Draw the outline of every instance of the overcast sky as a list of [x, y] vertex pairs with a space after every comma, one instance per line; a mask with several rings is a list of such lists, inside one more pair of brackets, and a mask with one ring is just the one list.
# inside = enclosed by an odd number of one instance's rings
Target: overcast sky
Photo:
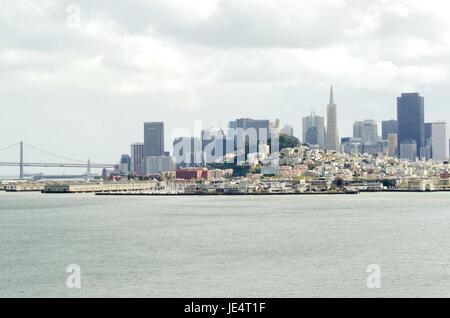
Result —
[[[169, 148], [171, 131], [177, 127], [192, 128], [194, 120], [203, 120], [205, 126], [220, 124], [225, 127], [230, 119], [241, 117], [280, 119], [296, 128], [296, 135], [300, 135], [300, 119], [312, 110], [324, 116], [330, 84], [334, 84], [340, 135], [351, 135], [353, 121], [364, 119], [384, 120], [396, 117], [396, 97], [402, 92], [419, 91], [426, 99], [426, 121], [450, 120], [449, 89], [450, 33], [449, 4], [447, 0], [214, 0], [143, 0], [131, 1], [81, 0], [77, 1], [35, 0], [1, 0], [0, 5], [0, 148], [22, 140], [54, 152], [81, 159], [89, 157], [98, 162], [117, 162], [121, 153], [129, 152], [129, 143], [143, 140], [143, 121], [164, 121], [166, 125], [166, 143]], [[15, 154], [0, 154], [0, 161], [14, 159]]]

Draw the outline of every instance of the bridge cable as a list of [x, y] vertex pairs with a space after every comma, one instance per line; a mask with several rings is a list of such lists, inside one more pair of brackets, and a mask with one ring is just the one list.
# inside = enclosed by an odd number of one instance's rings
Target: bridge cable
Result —
[[81, 163], [86, 164], [87, 164], [87, 161], [85, 161], [68, 157], [56, 154], [45, 150], [31, 145], [26, 143], [23, 143], [29, 147], [44, 153], [61, 159], [64, 159]]
[[16, 144], [8, 146], [9, 147], [0, 148], [0, 151], [5, 151], [14, 147], [18, 146], [20, 143], [16, 143]]

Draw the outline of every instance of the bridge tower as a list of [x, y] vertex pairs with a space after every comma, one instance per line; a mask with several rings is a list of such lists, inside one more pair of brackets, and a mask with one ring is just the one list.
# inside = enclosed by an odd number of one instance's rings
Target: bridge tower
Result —
[[88, 158], [87, 165], [87, 170], [86, 175], [89, 179], [92, 175], [91, 172], [91, 165], [90, 158]]
[[19, 165], [20, 169], [20, 173], [19, 177], [20, 179], [24, 179], [24, 160], [23, 147], [23, 143], [21, 140], [20, 145], [20, 161]]

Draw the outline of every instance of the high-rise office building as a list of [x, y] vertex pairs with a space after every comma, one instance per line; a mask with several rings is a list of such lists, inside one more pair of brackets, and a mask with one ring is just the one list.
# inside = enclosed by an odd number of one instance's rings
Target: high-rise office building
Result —
[[363, 139], [362, 138], [363, 122], [361, 121], [356, 121], [353, 125], [353, 138], [359, 138]]
[[398, 139], [400, 146], [404, 143], [411, 144], [411, 141], [415, 141], [417, 146], [417, 156], [420, 157], [423, 147], [425, 147], [425, 132], [424, 109], [424, 97], [421, 97], [419, 93], [404, 93], [399, 97], [397, 99], [397, 109], [398, 131]]
[[327, 129], [325, 141], [325, 149], [330, 150], [340, 151], [340, 146], [338, 130], [337, 121], [337, 106], [334, 102], [334, 95], [333, 86], [331, 86], [330, 95], [330, 100], [327, 106]]
[[386, 121], [382, 121], [382, 140], [388, 140], [389, 136], [389, 134], [398, 134], [398, 122], [395, 120], [388, 120]]
[[376, 143], [380, 141], [380, 138], [378, 134], [378, 125], [376, 121], [374, 120], [366, 120], [362, 121], [359, 121], [354, 123], [353, 130], [354, 134], [353, 138], [361, 138], [363, 144], [364, 143]]
[[172, 157], [170, 156], [149, 156], [144, 159], [143, 166], [144, 174], [147, 176], [176, 170], [176, 167]]
[[282, 134], [287, 135], [291, 137], [295, 136], [294, 135], [294, 128], [292, 126], [288, 125], [284, 125], [284, 126], [281, 131]]
[[130, 155], [126, 154], [123, 154], [121, 157], [119, 167], [119, 171], [123, 174], [129, 174], [129, 173], [131, 170], [131, 159]]
[[131, 146], [131, 170], [135, 176], [141, 176], [143, 173], [142, 164], [143, 166], [144, 154], [144, 143], [138, 142], [137, 143], [133, 143]]
[[392, 133], [388, 135], [388, 156], [392, 157], [396, 157], [398, 153], [398, 138], [397, 134], [392, 134]]
[[242, 118], [235, 121], [230, 122], [229, 126], [231, 135], [233, 136], [238, 147], [245, 147], [246, 141], [249, 145], [250, 152], [257, 152], [258, 145], [262, 143], [267, 144], [271, 136], [270, 135], [271, 130], [270, 127], [270, 120], [257, 120], [246, 118]]
[[400, 148], [400, 159], [407, 160], [412, 162], [416, 161], [417, 156], [418, 158], [417, 149], [417, 144], [415, 140], [404, 140], [400, 145], [399, 150]]
[[431, 144], [432, 134], [432, 123], [426, 123], [424, 124], [425, 144]]
[[164, 122], [148, 122], [144, 124], [144, 158], [151, 156], [156, 157], [165, 156], [164, 145]]
[[310, 116], [304, 117], [302, 120], [302, 142], [313, 145], [318, 145], [322, 150], [325, 146], [325, 136], [326, 130], [324, 124], [324, 117], [317, 116], [313, 111]]
[[448, 159], [447, 128], [447, 122], [434, 122], [432, 125], [432, 159], [436, 161], [440, 161]]

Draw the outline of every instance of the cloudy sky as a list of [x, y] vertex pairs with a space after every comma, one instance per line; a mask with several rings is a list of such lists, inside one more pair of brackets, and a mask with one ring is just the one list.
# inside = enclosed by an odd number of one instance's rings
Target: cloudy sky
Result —
[[[129, 152], [129, 143], [143, 139], [143, 121], [165, 121], [167, 128], [167, 145], [169, 149], [171, 129], [182, 127], [192, 129], [194, 120], [202, 120], [205, 126], [226, 126], [229, 120], [238, 117], [281, 119], [283, 123], [293, 125], [300, 136], [300, 118], [313, 110], [324, 115], [330, 83], [335, 85], [341, 136], [350, 135], [352, 121], [372, 118], [378, 120], [396, 118], [395, 98], [402, 92], [419, 91], [426, 97], [426, 120], [431, 121], [441, 119], [450, 120], [450, 81], [449, 77], [450, 37], [449, 3], [445, 0], [192, 0], [119, 0], [115, 1], [97, 0], [1, 0], [0, 5], [0, 148], [22, 140], [54, 152], [81, 159], [89, 157], [98, 162], [116, 162], [121, 153]], [[0, 161], [14, 159], [15, 154], [0, 154]]]

